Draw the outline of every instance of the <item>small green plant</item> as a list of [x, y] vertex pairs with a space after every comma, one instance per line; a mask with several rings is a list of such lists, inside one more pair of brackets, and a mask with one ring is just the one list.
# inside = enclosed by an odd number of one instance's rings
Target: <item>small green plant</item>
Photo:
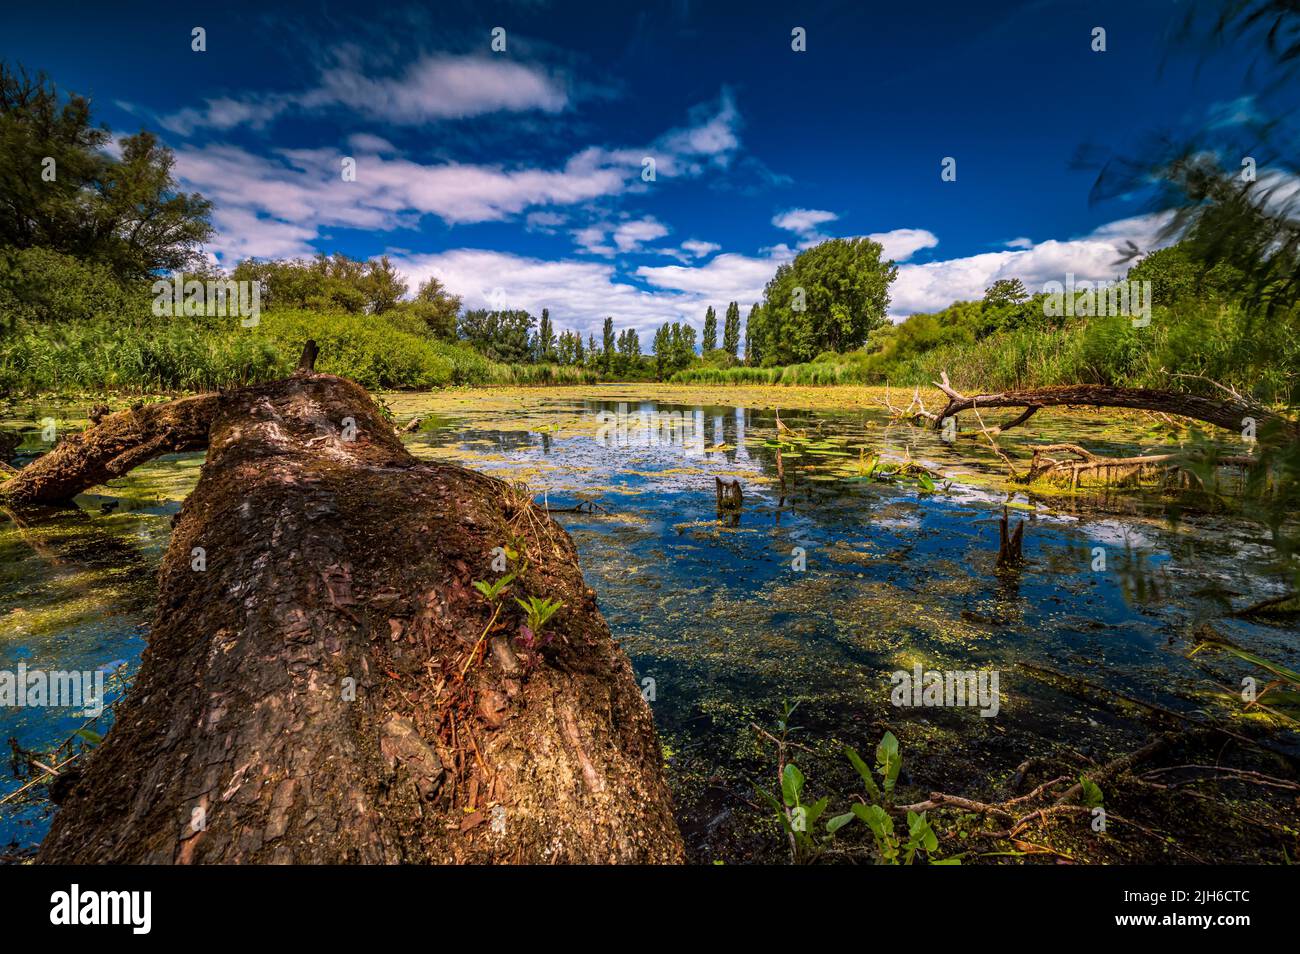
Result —
[[498, 604], [503, 594], [516, 577], [516, 572], [511, 572], [493, 582], [479, 581], [473, 581], [472, 585], [483, 597], [486, 601], [494, 605]]
[[[831, 848], [838, 832], [856, 819], [866, 824], [874, 839], [874, 849], [868, 849], [878, 863], [911, 865], [919, 853], [924, 854], [930, 864], [960, 864], [960, 857], [941, 859], [934, 857], [939, 847], [938, 838], [924, 812], [906, 811], [907, 829], [905, 836], [895, 831], [893, 798], [902, 763], [898, 739], [887, 731], [876, 749], [876, 767], [869, 767], [853, 748], [846, 746], [844, 752], [861, 777], [870, 801], [853, 803], [849, 811], [829, 818], [820, 834], [814, 826], [825, 814], [830, 798], [824, 797], [810, 803], [805, 798], [806, 778], [798, 766], [788, 759], [789, 737], [795, 730], [790, 721], [799, 703], [784, 702], [776, 735], [753, 725], [758, 733], [776, 745], [779, 798], [759, 787], [755, 790], [772, 807], [788, 841], [791, 860], [795, 864], [815, 862]], [[835, 849], [836, 854], [856, 854], [862, 849]]]
[[540, 649], [551, 641], [551, 634], [544, 632], [546, 624], [557, 611], [564, 606], [564, 602], [529, 596], [526, 602], [516, 597], [515, 601], [525, 612], [527, 620], [519, 625], [519, 633], [516, 639], [521, 658], [527, 666], [532, 667], [540, 663]]
[[868, 826], [875, 842], [878, 863], [911, 865], [918, 851], [923, 852], [931, 864], [960, 864], [959, 858], [941, 859], [931, 857], [938, 849], [938, 839], [924, 812], [907, 811], [907, 835], [905, 839], [896, 832], [890, 811], [893, 807], [893, 797], [902, 762], [898, 739], [888, 730], [877, 747], [874, 772], [852, 747], [845, 746], [845, 754], [861, 776], [870, 801], [852, 804], [850, 812], [830, 819], [826, 829], [833, 834], [856, 818]]
[[806, 779], [797, 765], [788, 760], [789, 735], [796, 730], [790, 720], [800, 702], [783, 701], [781, 717], [777, 720], [777, 735], [754, 726], [757, 731], [777, 746], [777, 777], [779, 788], [779, 799], [767, 790], [756, 787], [756, 791], [773, 809], [787, 837], [792, 863], [799, 864], [813, 862], [828, 846], [833, 836], [833, 830], [822, 836], [817, 835], [813, 826], [825, 812], [829, 799], [825, 797], [811, 804], [805, 804], [803, 798]]
[[496, 622], [501, 610], [501, 599], [507, 589], [517, 576], [517, 572], [511, 572], [491, 583], [484, 581], [473, 581], [472, 585], [478, 591], [485, 601], [493, 606], [493, 612], [486, 627], [471, 651], [460, 671], [461, 679], [465, 675], [473, 661], [478, 657], [479, 649]]
[[526, 625], [535, 633], [540, 634], [548, 621], [565, 604], [561, 601], [557, 601], [529, 596], [527, 602], [518, 598], [514, 601], [526, 612]]

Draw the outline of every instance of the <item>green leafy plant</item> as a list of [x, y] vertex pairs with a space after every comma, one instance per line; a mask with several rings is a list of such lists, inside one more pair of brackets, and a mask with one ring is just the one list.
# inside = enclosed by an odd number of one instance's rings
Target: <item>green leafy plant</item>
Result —
[[758, 732], [777, 746], [777, 779], [779, 787], [779, 798], [763, 788], [756, 787], [756, 791], [772, 808], [787, 838], [792, 864], [811, 863], [824, 851], [833, 836], [833, 830], [818, 836], [814, 826], [824, 813], [830, 801], [825, 796], [809, 805], [804, 802], [805, 776], [795, 763], [788, 760], [789, 736], [796, 729], [791, 724], [791, 718], [800, 702], [783, 701], [781, 715], [777, 722], [777, 733], [773, 734], [754, 726]]
[[492, 582], [480, 581], [473, 581], [472, 585], [483, 597], [486, 601], [495, 605], [497, 604], [517, 575], [514, 571]]
[[1103, 793], [1097, 784], [1084, 776], [1080, 776], [1080, 784], [1082, 789], [1083, 801], [1083, 805], [1089, 808], [1095, 808], [1103, 805]]
[[554, 601], [547, 598], [540, 598], [533, 596], [529, 596], [526, 602], [516, 597], [515, 602], [526, 612], [526, 624], [535, 634], [540, 634], [548, 621], [565, 604], [561, 601]]
[[907, 811], [907, 830], [905, 838], [896, 831], [890, 812], [893, 806], [893, 797], [902, 762], [898, 739], [887, 731], [876, 749], [876, 763], [873, 771], [851, 746], [845, 746], [845, 754], [860, 775], [870, 801], [852, 804], [850, 812], [831, 818], [827, 823], [827, 831], [833, 835], [856, 818], [867, 825], [875, 842], [878, 863], [911, 865], [919, 851], [924, 853], [931, 864], [960, 864], [959, 858], [939, 859], [931, 857], [938, 849], [938, 839], [924, 812]]
[[460, 672], [462, 679], [477, 656], [481, 646], [496, 622], [501, 610], [501, 598], [512, 582], [516, 579], [517, 573], [511, 572], [493, 582], [479, 581], [472, 581], [473, 587], [478, 591], [485, 601], [493, 606], [493, 612], [486, 627], [468, 656]]
[[535, 666], [541, 662], [540, 649], [550, 643], [552, 638], [550, 633], [544, 633], [545, 626], [550, 619], [565, 603], [529, 595], [527, 602], [516, 597], [515, 601], [526, 613], [526, 621], [520, 624], [516, 642], [522, 660], [527, 667]]

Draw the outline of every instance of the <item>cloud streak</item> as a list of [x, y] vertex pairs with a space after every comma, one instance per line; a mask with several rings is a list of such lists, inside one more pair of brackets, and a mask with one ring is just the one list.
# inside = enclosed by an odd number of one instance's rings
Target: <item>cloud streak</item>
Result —
[[566, 81], [541, 67], [497, 57], [440, 54], [421, 57], [398, 76], [372, 77], [363, 72], [353, 53], [336, 54], [336, 64], [322, 71], [317, 85], [305, 91], [254, 95], [240, 99], [227, 97], [208, 99], [201, 108], [189, 107], [159, 118], [161, 126], [184, 137], [203, 129], [226, 131], [241, 127], [261, 129], [285, 114], [344, 109], [369, 119], [401, 126], [416, 126], [451, 119], [463, 119], [502, 111], [558, 113], [570, 104]]

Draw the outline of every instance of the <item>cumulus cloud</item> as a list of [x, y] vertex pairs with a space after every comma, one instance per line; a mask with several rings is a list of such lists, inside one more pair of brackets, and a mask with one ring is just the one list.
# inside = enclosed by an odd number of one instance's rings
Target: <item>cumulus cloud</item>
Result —
[[692, 296], [705, 306], [711, 304], [719, 310], [731, 301], [751, 303], [761, 299], [764, 286], [773, 276], [778, 266], [793, 259], [795, 253], [786, 245], [777, 245], [762, 256], [754, 257], [733, 253], [719, 254], [703, 265], [642, 266], [636, 269], [635, 275], [656, 288]]
[[612, 256], [617, 253], [630, 253], [642, 251], [645, 244], [652, 242], [669, 234], [669, 229], [652, 216], [615, 222], [606, 221], [598, 222], [573, 230], [574, 241], [581, 248], [590, 253], [606, 256]]
[[693, 239], [685, 241], [681, 243], [682, 250], [695, 258], [702, 258], [713, 252], [721, 250], [721, 246], [716, 243]]
[[767, 256], [753, 257], [730, 253], [718, 256], [706, 264], [690, 267], [676, 265], [638, 268], [632, 277], [621, 275], [613, 263], [571, 260], [554, 261], [483, 249], [461, 249], [431, 254], [396, 254], [392, 260], [414, 287], [430, 276], [437, 276], [448, 288], [464, 297], [465, 307], [521, 307], [535, 315], [547, 307], [560, 328], [570, 328], [599, 337], [605, 316], [613, 316], [618, 327], [635, 327], [645, 346], [663, 322], [684, 321], [699, 329], [708, 305], [723, 313], [729, 301], [738, 301], [746, 314], [750, 304], [761, 299], [762, 289], [779, 264], [792, 258], [795, 252], [780, 245]]
[[[390, 144], [376, 136], [357, 134], [350, 143], [357, 153], [355, 182], [341, 179], [341, 155], [332, 149], [282, 149], [263, 156], [226, 143], [182, 148], [175, 153], [178, 180], [214, 200], [219, 208], [236, 209], [259, 219], [303, 229], [343, 226], [381, 231], [417, 226], [421, 217], [432, 213], [450, 225], [506, 220], [522, 213], [574, 206], [642, 189], [641, 162], [647, 149], [583, 148], [557, 168], [515, 167], [459, 163], [423, 164], [391, 153]], [[650, 217], [608, 225], [593, 225], [574, 234], [580, 245], [599, 254], [634, 251], [669, 232], [665, 226]], [[660, 158], [657, 175], [663, 178], [703, 172], [702, 156], [717, 157], [718, 153], [668, 153], [662, 144], [653, 148]], [[659, 140], [678, 143], [682, 149], [715, 149], [724, 147], [714, 131], [698, 140], [678, 129]], [[212, 247], [224, 256], [248, 240], [229, 233], [218, 223]], [[533, 219], [530, 224], [541, 229], [556, 227], [559, 219]], [[705, 126], [714, 127], [716, 116], [702, 120]], [[724, 101], [717, 115], [726, 116], [729, 109]]]
[[886, 232], [872, 233], [865, 237], [882, 245], [884, 257], [903, 263], [918, 251], [938, 246], [938, 238], [928, 230], [904, 228]]
[[829, 237], [821, 233], [820, 226], [840, 218], [836, 213], [825, 210], [794, 208], [778, 214], [771, 220], [773, 225], [781, 230], [793, 232], [800, 238], [800, 248], [808, 247], [824, 240]]
[[1073, 273], [1077, 280], [1110, 280], [1120, 278], [1127, 266], [1117, 263], [1121, 248], [1130, 242], [1145, 250], [1159, 245], [1161, 228], [1169, 220], [1163, 214], [1140, 216], [1117, 221], [1100, 227], [1085, 237], [1069, 240], [1050, 240], [1016, 249], [919, 264], [900, 265], [897, 279], [891, 287], [891, 317], [900, 320], [911, 314], [937, 311], [958, 300], [975, 300], [983, 297], [984, 290], [996, 280], [1004, 278], [1019, 278], [1031, 293], [1040, 291], [1047, 281], [1064, 281], [1067, 273]]
[[464, 298], [465, 308], [495, 307], [498, 302], [508, 307], [521, 307], [536, 315], [548, 307], [558, 327], [600, 336], [604, 317], [613, 316], [618, 327], [636, 327], [643, 344], [647, 344], [657, 327], [667, 321], [689, 320], [698, 326], [705, 307], [698, 295], [639, 287], [620, 278], [613, 263], [569, 260], [553, 261], [482, 249], [462, 249], [432, 254], [395, 256], [394, 265], [410, 279], [412, 287], [430, 276], [437, 276], [447, 287]]

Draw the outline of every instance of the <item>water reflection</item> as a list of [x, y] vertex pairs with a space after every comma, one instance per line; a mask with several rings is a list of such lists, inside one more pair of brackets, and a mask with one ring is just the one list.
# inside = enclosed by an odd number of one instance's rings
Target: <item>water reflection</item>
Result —
[[[848, 742], [867, 752], [888, 725], [926, 756], [911, 763], [938, 787], [979, 786], [1035, 751], [1125, 743], [1147, 731], [1058, 693], [1027, 675], [1027, 667], [1051, 667], [1181, 712], [1204, 708], [1210, 678], [1231, 686], [1239, 678], [1230, 661], [1187, 660], [1187, 633], [1206, 622], [1264, 655], [1286, 660], [1295, 650], [1294, 632], [1225, 615], [1225, 596], [1261, 598], [1270, 594], [1269, 553], [1255, 527], [1226, 517], [1185, 513], [1176, 525], [1167, 520], [1168, 502], [1145, 492], [1037, 500], [1004, 483], [1002, 464], [984, 442], [963, 436], [951, 447], [934, 431], [890, 423], [883, 412], [782, 410], [770, 408], [647, 400], [626, 393], [597, 398], [471, 395], [402, 395], [402, 411], [433, 423], [408, 438], [411, 451], [523, 481], [557, 508], [598, 500], [602, 511], [561, 514], [603, 611], [639, 677], [655, 679], [654, 713], [667, 747], [681, 817], [696, 858], [745, 829], [752, 782], [771, 769], [752, 740], [751, 722], [769, 723], [782, 698], [803, 697], [807, 737]], [[52, 667], [138, 658], [152, 600], [152, 581], [177, 503], [194, 483], [200, 458], [191, 454], [158, 461], [91, 497], [42, 535], [13, 517], [0, 529], [0, 668], [37, 656]], [[967, 671], [995, 667], [1002, 672], [1002, 708], [995, 720], [949, 711], [901, 712], [888, 705], [889, 673], [916, 666]], [[1026, 521], [1023, 567], [997, 573], [998, 517], [1006, 503]], [[923, 464], [944, 475], [932, 491], [914, 482], [875, 480], [869, 465], [875, 459]], [[0, 737], [15, 735], [29, 748], [65, 728], [0, 711]], [[31, 843], [44, 831], [39, 818], [0, 818], [0, 840]], [[1059, 437], [1046, 422], [1000, 439], [1009, 451]], [[738, 481], [743, 506], [719, 512], [718, 485]], [[1140, 444], [1144, 435], [1107, 425], [1115, 453]]]

